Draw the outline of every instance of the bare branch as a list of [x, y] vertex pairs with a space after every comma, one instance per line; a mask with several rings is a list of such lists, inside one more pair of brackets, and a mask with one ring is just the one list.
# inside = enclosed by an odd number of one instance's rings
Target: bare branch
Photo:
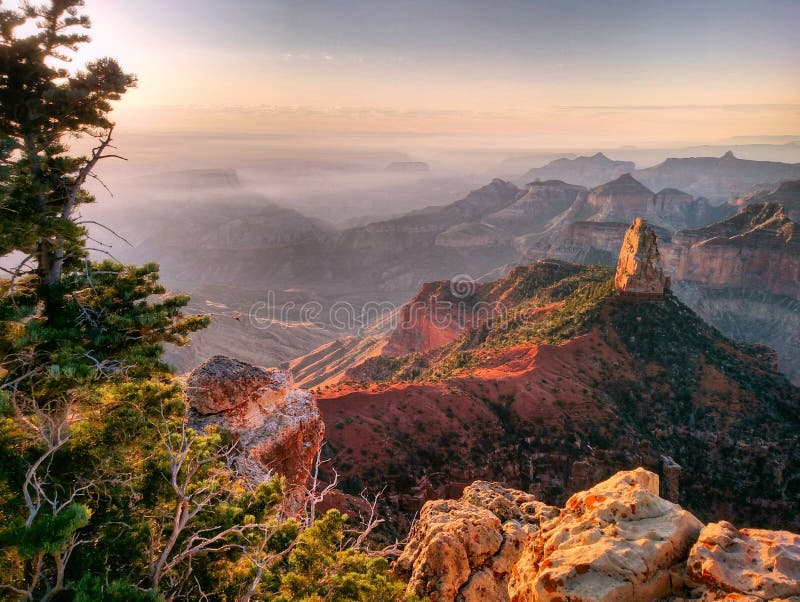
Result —
[[109, 194], [113, 199], [114, 195], [111, 190], [100, 177], [93, 173], [90, 173], [89, 176], [101, 184], [105, 190], [109, 193]]
[[92, 224], [100, 227], [106, 230], [127, 244], [133, 249], [134, 245], [121, 235], [111, 228], [99, 222], [92, 220], [82, 220], [76, 223], [80, 225], [88, 224]]
[[369, 536], [377, 527], [385, 522], [384, 519], [378, 518], [377, 507], [380, 496], [385, 492], [385, 486], [380, 492], [375, 495], [371, 502], [366, 495], [366, 489], [362, 491], [360, 495], [361, 499], [367, 503], [369, 509], [369, 513], [367, 517], [361, 516], [363, 527], [358, 533], [351, 547], [357, 550], [364, 550], [364, 543]]
[[95, 251], [103, 254], [106, 255], [118, 263], [123, 263], [111, 253], [103, 249], [99, 248], [89, 247], [85, 247], [85, 250], [90, 251]]

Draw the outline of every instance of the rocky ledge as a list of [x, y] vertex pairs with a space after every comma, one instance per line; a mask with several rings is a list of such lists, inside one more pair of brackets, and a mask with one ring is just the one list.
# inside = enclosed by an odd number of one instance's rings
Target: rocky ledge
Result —
[[426, 503], [410, 535], [409, 542], [394, 569], [409, 580], [408, 593], [423, 596], [431, 602], [469, 602], [488, 601], [511, 602], [595, 602], [665, 600], [694, 600], [708, 602], [719, 600], [771, 600], [800, 601], [800, 536], [787, 532], [737, 528], [726, 522], [704, 525], [688, 511], [658, 496], [659, 477], [640, 468], [618, 474], [586, 491], [574, 494], [560, 510], [537, 501], [533, 495], [480, 481], [466, 488], [460, 500], [439, 500]]
[[295, 387], [290, 371], [273, 368], [262, 368], [223, 356], [215, 356], [194, 369], [183, 382], [189, 409], [189, 426], [199, 431], [215, 426], [233, 435], [239, 443], [236, 462], [241, 473], [252, 483], [261, 482], [276, 473], [285, 477], [289, 486], [291, 499], [299, 498], [304, 491], [312, 467], [323, 440], [325, 427], [313, 395]]

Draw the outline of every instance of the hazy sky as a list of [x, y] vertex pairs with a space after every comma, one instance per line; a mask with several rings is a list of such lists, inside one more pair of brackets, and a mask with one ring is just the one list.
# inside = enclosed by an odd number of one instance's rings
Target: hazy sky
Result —
[[697, 140], [739, 135], [800, 134], [800, 0], [552, 0], [87, 0], [87, 11], [94, 21], [92, 54], [111, 54], [140, 77], [140, 87], [124, 101], [119, 114], [138, 128], [236, 128], [270, 132], [410, 132], [515, 135], [570, 140], [593, 136], [605, 140]]

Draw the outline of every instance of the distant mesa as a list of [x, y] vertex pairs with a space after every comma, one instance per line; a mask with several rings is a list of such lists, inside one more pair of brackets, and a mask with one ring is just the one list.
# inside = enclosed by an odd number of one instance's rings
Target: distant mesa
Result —
[[386, 166], [385, 170], [389, 172], [400, 173], [415, 173], [430, 172], [430, 167], [426, 162], [412, 161], [407, 161], [405, 162], [394, 162], [390, 163]]
[[615, 289], [630, 298], [644, 300], [659, 300], [663, 298], [665, 289], [669, 288], [669, 278], [665, 277], [662, 269], [656, 234], [646, 221], [637, 217], [625, 234], [619, 257], [615, 279]]
[[694, 196], [705, 196], [713, 202], [732, 201], [743, 193], [765, 184], [800, 179], [800, 163], [792, 164], [770, 161], [758, 161], [737, 158], [730, 150], [719, 157], [703, 157], [669, 158], [655, 166], [636, 171], [633, 175], [641, 182], [653, 190], [671, 187], [677, 188]]
[[635, 163], [628, 161], [619, 161], [613, 160], [599, 152], [590, 156], [580, 156], [573, 159], [567, 158], [559, 158], [540, 168], [534, 168], [525, 173], [522, 178], [526, 183], [537, 179], [544, 180], [560, 180], [574, 184], [592, 187], [608, 181], [635, 170]]

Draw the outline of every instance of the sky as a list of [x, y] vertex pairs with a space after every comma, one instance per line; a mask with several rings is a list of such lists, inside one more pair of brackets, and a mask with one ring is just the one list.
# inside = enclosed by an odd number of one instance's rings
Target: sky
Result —
[[116, 114], [131, 128], [166, 130], [223, 130], [312, 135], [317, 133], [483, 135], [530, 137], [543, 143], [573, 143], [589, 138], [605, 142], [696, 141], [746, 135], [794, 135], [800, 133], [800, 38], [795, 31], [800, 19], [798, 0], [551, 0], [86, 0], [86, 11], [93, 20], [92, 45], [79, 54], [78, 63], [94, 56], [111, 55], [139, 77], [139, 86], [122, 101]]

